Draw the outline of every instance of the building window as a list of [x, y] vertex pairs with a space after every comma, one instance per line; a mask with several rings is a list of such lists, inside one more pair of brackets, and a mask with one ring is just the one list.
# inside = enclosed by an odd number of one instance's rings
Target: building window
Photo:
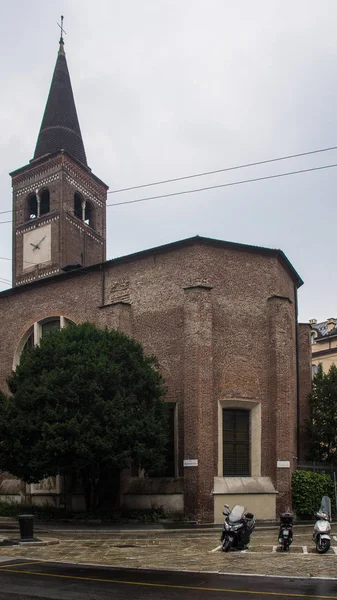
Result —
[[166, 467], [164, 475], [167, 477], [175, 477], [175, 440], [176, 418], [176, 403], [168, 403], [169, 424], [169, 437], [166, 452]]
[[[26, 336], [26, 341], [23, 342], [23, 347], [22, 352], [32, 349], [34, 345], [34, 335], [33, 328], [30, 328], [30, 329], [27, 335]], [[28, 338], [27, 336], [28, 334]]]
[[74, 216], [79, 219], [82, 220], [82, 207], [83, 199], [81, 195], [77, 192], [74, 195]]
[[35, 193], [28, 196], [27, 200], [26, 217], [26, 221], [33, 220], [31, 219], [36, 219], [38, 215], [38, 209], [37, 196]]
[[50, 319], [45, 321], [41, 323], [41, 337], [43, 337], [52, 333], [59, 330], [60, 328], [60, 318], [55, 318], [57, 319]]
[[25, 221], [33, 220], [50, 212], [50, 194], [48, 189], [44, 189], [39, 193], [37, 189], [36, 192], [28, 196], [26, 206], [26, 214]]
[[25, 334], [18, 345], [14, 358], [13, 365], [13, 370], [15, 370], [16, 366], [19, 362], [21, 356], [24, 351], [34, 347], [36, 345], [38, 345], [42, 337], [67, 326], [68, 324], [73, 322], [63, 316], [56, 316], [54, 317], [49, 317], [34, 323]]
[[77, 191], [74, 195], [74, 216], [92, 228], [94, 228], [94, 211], [92, 203], [88, 200], [84, 200], [84, 199]]
[[48, 189], [43, 189], [39, 195], [40, 197], [40, 207], [39, 216], [42, 216], [49, 213], [50, 211], [50, 194]]
[[85, 209], [85, 215], [84, 220], [85, 224], [93, 228], [93, 212], [94, 214], [93, 208], [91, 203], [87, 200], [86, 202]]
[[317, 374], [319, 365], [315, 364], [312, 364], [312, 377], [313, 379], [316, 375]]
[[250, 410], [230, 408], [232, 409], [223, 409], [223, 476], [226, 477], [250, 477]]
[[315, 344], [316, 342], [317, 333], [316, 331], [312, 331], [311, 334], [311, 344]]

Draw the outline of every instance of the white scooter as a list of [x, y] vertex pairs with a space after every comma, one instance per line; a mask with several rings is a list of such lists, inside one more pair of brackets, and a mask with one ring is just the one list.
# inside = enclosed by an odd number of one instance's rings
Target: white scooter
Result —
[[314, 527], [313, 540], [315, 543], [317, 552], [321, 554], [325, 553], [329, 550], [331, 541], [330, 535], [331, 529], [330, 520], [331, 522], [331, 502], [329, 497], [323, 496], [321, 501], [321, 505], [319, 511], [315, 515], [315, 519], [316, 519]]

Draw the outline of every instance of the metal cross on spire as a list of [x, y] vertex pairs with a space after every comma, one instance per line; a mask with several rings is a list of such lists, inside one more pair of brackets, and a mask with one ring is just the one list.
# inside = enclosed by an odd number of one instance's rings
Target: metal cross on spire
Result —
[[64, 17], [65, 16], [61, 15], [61, 26], [58, 22], [57, 24], [60, 28], [61, 32], [61, 35], [59, 43], [62, 44], [64, 43], [63, 37], [63, 33], [66, 34], [65, 29], [64, 31], [63, 24]]

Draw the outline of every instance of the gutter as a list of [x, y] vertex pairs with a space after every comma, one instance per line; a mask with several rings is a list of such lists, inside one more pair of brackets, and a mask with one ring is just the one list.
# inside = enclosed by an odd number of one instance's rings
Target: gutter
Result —
[[296, 332], [295, 336], [296, 352], [296, 402], [297, 424], [297, 435], [296, 446], [297, 460], [301, 459], [300, 458], [300, 388], [299, 365], [299, 335], [298, 312], [298, 298], [297, 285], [294, 286], [295, 308]]

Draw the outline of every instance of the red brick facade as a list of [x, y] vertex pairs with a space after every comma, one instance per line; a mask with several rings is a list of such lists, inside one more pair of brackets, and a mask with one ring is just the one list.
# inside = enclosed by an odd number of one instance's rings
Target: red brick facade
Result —
[[[94, 264], [104, 261], [106, 256], [106, 200], [107, 186], [91, 173], [89, 169], [80, 165], [65, 152], [59, 152], [36, 160], [24, 167], [12, 173], [13, 199], [13, 285], [20, 285], [59, 272], [60, 268], [68, 263], [75, 262], [83, 266]], [[25, 233], [50, 223], [52, 228], [51, 239], [51, 260], [35, 266], [23, 265], [23, 239]], [[48, 188], [50, 195], [50, 212], [36, 220], [28, 220], [27, 203], [31, 193]], [[76, 192], [93, 206], [93, 227], [89, 227], [80, 219], [74, 216], [74, 196]]]
[[[242, 400], [253, 401], [261, 405], [261, 477], [270, 477], [278, 493], [277, 509], [281, 510], [291, 505], [290, 490], [291, 472], [296, 464], [297, 448], [297, 412], [299, 407], [301, 429], [307, 413], [306, 395], [310, 387], [310, 343], [305, 331], [300, 329], [299, 346], [302, 357], [300, 374], [301, 394], [298, 398], [296, 340], [296, 286], [301, 282], [281, 252], [199, 238], [194, 238], [70, 273], [62, 274], [0, 293], [0, 318], [3, 325], [0, 352], [0, 388], [5, 389], [5, 380], [13, 365], [13, 359], [22, 336], [34, 322], [53, 316], [62, 315], [76, 323], [90, 321], [100, 327], [111, 327], [121, 329], [143, 343], [146, 351], [157, 355], [168, 387], [167, 401], [178, 403], [178, 449], [177, 464], [178, 476], [184, 478], [185, 514], [200, 521], [213, 521], [214, 513], [212, 496], [214, 477], [219, 476], [218, 409], [221, 402], [224, 407], [227, 401]], [[198, 459], [198, 467], [183, 467], [183, 459]], [[289, 461], [290, 468], [277, 468], [277, 461]]]

